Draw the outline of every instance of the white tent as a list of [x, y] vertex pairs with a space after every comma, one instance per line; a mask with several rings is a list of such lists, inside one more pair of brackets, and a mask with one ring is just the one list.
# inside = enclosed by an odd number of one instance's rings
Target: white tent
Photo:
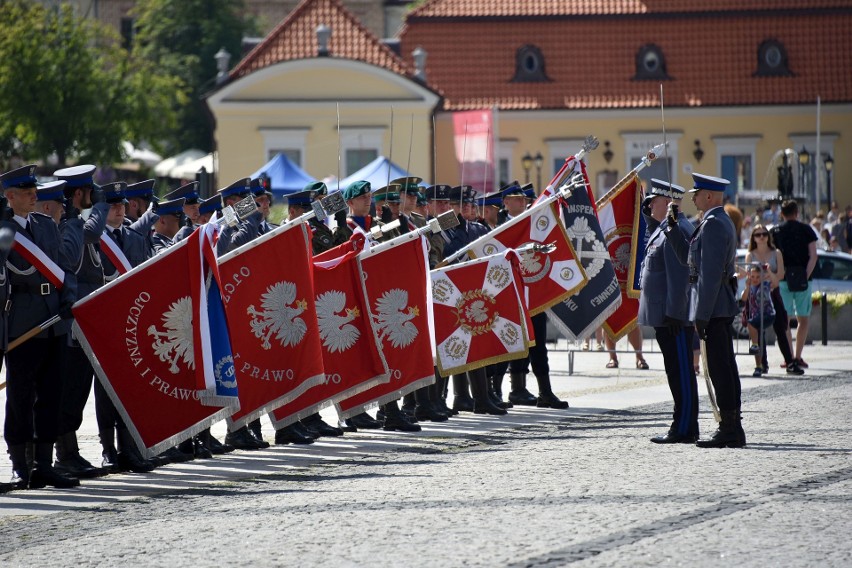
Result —
[[140, 162], [149, 167], [158, 164], [163, 161], [162, 157], [148, 148], [136, 147], [131, 143], [125, 140], [122, 145], [124, 151], [127, 156], [128, 161], [133, 162]]
[[203, 157], [205, 155], [203, 151], [196, 149], [190, 149], [168, 158], [158, 163], [154, 168], [155, 175], [159, 177], [171, 177], [171, 170], [177, 167], [188, 163]]
[[168, 174], [168, 177], [179, 179], [195, 179], [196, 174], [202, 167], [209, 173], [214, 172], [214, 154], [210, 153], [202, 157], [171, 169]]

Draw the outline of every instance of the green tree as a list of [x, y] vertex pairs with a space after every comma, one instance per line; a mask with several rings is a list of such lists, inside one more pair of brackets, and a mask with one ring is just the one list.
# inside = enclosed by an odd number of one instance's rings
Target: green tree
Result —
[[217, 70], [214, 56], [222, 47], [231, 54], [233, 64], [241, 53], [242, 37], [256, 31], [254, 19], [247, 17], [242, 0], [140, 0], [134, 9], [137, 31], [134, 40], [134, 53], [169, 73], [180, 77], [188, 85], [190, 102], [180, 110], [178, 139], [182, 149], [194, 147], [209, 151], [213, 147], [212, 121], [203, 98], [204, 94], [214, 87]]
[[25, 158], [44, 159], [53, 154], [63, 166], [72, 155], [82, 161], [97, 163], [113, 163], [122, 159], [121, 141], [127, 140], [137, 143], [146, 140], [162, 150], [161, 141], [167, 139], [177, 125], [176, 107], [186, 104], [187, 98], [181, 79], [166, 74], [148, 62], [134, 57], [120, 47], [120, 41], [115, 31], [89, 19], [76, 17], [68, 4], [54, 10], [23, 0], [0, 2], [0, 19], [3, 23], [3, 32], [0, 36], [0, 141], [0, 149], [18, 146]]

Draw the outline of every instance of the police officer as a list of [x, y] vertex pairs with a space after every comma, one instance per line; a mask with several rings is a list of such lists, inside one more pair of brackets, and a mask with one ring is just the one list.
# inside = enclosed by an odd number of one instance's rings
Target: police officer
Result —
[[[0, 369], [2, 369], [3, 357], [7, 343], [6, 328], [7, 330], [7, 314], [5, 308], [10, 293], [9, 286], [9, 280], [6, 268], [6, 262], [10, 250], [14, 242], [14, 231], [8, 227], [4, 226], [0, 226], [0, 306], [3, 306], [0, 310]], [[7, 213], [7, 206], [5, 196], [0, 193], [0, 219], [5, 219], [11, 216], [11, 213]], [[0, 482], [0, 493], [4, 493], [18, 488], [18, 479], [13, 483], [8, 483]]]
[[222, 210], [222, 203], [221, 196], [217, 194], [199, 202], [199, 220], [201, 224], [209, 222], [213, 214]]
[[64, 194], [64, 189], [67, 183], [63, 180], [56, 180], [43, 184], [37, 185], [37, 204], [36, 211], [44, 214], [52, 218], [57, 225], [61, 223], [65, 213], [64, 206], [65, 201]]
[[417, 199], [420, 194], [420, 185], [422, 178], [411, 176], [392, 180], [390, 184], [398, 186], [398, 192], [400, 204], [399, 210], [400, 224], [400, 232], [403, 233], [426, 226], [426, 218], [416, 212]]
[[677, 226], [677, 219], [671, 206], [668, 213], [669, 223], [665, 233], [667, 240], [674, 248], [681, 262], [688, 265], [690, 273], [690, 320], [694, 321], [699, 338], [706, 341], [709, 374], [715, 391], [721, 417], [719, 428], [711, 438], [695, 443], [700, 447], [743, 447], [747, 442], [741, 423], [741, 385], [733, 349], [731, 324], [738, 310], [735, 294], [737, 288], [735, 258], [738, 239], [733, 223], [723, 208], [724, 191], [730, 182], [725, 179], [694, 173], [692, 195], [693, 203], [704, 216], [689, 240]]
[[154, 255], [161, 252], [174, 244], [174, 238], [180, 229], [183, 205], [184, 198], [180, 198], [172, 200], [164, 200], [157, 203], [154, 210], [158, 217], [154, 225], [151, 240]]
[[[665, 232], [669, 222], [665, 215], [669, 201], [679, 206], [685, 191], [682, 187], [659, 179], [652, 179], [649, 194], [643, 201], [642, 211], [650, 234], [646, 243], [640, 281], [641, 293], [639, 303], [638, 324], [654, 327], [657, 341], [664, 359], [664, 364], [669, 385], [674, 401], [673, 421], [666, 434], [652, 438], [652, 442], [660, 444], [681, 443], [694, 443], [698, 438], [698, 401], [696, 377], [692, 361], [692, 345], [694, 329], [689, 319], [688, 282], [689, 271], [678, 259], [673, 248], [666, 245]], [[678, 212], [677, 227], [687, 239], [692, 236], [694, 228], [682, 212]]]
[[255, 202], [262, 216], [262, 219], [259, 224], [258, 229], [259, 234], [262, 235], [272, 231], [277, 225], [269, 222], [270, 210], [273, 198], [273, 194], [269, 187], [269, 178], [264, 175], [253, 179], [250, 184], [251, 190], [255, 198]]
[[[61, 372], [62, 344], [70, 326], [71, 307], [76, 299], [76, 282], [71, 266], [62, 266], [59, 230], [52, 218], [34, 211], [36, 203], [36, 188], [35, 165], [29, 165], [1, 174], [0, 181], [10, 208], [1, 225], [18, 233], [33, 245], [38, 259], [32, 263], [15, 250], [10, 251], [6, 262], [7, 274], [10, 284], [10, 294], [6, 305], [9, 340], [17, 338], [57, 314], [63, 317], [61, 321], [21, 344], [16, 349], [6, 352], [7, 384], [4, 435], [13, 465], [12, 483], [18, 488], [41, 488], [48, 485], [65, 489], [79, 485], [79, 480], [56, 471], [53, 467], [53, 445], [59, 432], [59, 418], [61, 399]], [[27, 447], [33, 443], [33, 465], [31, 471], [27, 460]]]
[[173, 239], [174, 243], [188, 237], [200, 225], [199, 212], [200, 197], [198, 191], [198, 181], [191, 181], [164, 195], [163, 199], [167, 201], [183, 198], [184, 200], [182, 208], [182, 226], [178, 231]]
[[124, 224], [145, 237], [147, 247], [152, 256], [154, 246], [151, 238], [154, 226], [159, 218], [152, 205], [157, 201], [154, 195], [155, 179], [150, 179], [127, 185], [124, 193], [128, 203], [126, 207]]

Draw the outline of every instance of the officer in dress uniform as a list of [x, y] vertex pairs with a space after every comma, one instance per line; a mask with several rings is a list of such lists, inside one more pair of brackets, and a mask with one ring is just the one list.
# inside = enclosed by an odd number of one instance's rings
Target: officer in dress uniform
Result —
[[174, 244], [174, 238], [180, 229], [183, 206], [183, 198], [179, 198], [172, 200], [164, 200], [155, 204], [154, 212], [158, 215], [158, 219], [154, 225], [153, 233], [151, 237], [151, 242], [154, 254], [161, 252]]
[[[8, 274], [6, 268], [6, 262], [10, 250], [14, 242], [14, 231], [8, 227], [0, 226], [0, 305], [5, 309], [0, 309], [0, 369], [2, 369], [3, 358], [7, 343], [6, 328], [7, 330], [7, 314], [5, 308], [10, 292]], [[11, 213], [7, 213], [7, 203], [4, 195], [0, 192], [0, 219], [6, 219], [11, 216]], [[19, 488], [17, 483], [8, 483], [0, 482], [0, 494]]]
[[[682, 187], [659, 179], [652, 179], [650, 192], [643, 202], [642, 212], [650, 235], [647, 239], [640, 281], [641, 294], [639, 302], [638, 324], [655, 328], [656, 339], [664, 359], [664, 364], [669, 385], [674, 401], [673, 421], [666, 434], [652, 438], [652, 442], [660, 444], [679, 443], [694, 443], [698, 438], [698, 401], [696, 377], [692, 361], [692, 345], [694, 329], [689, 319], [689, 271], [678, 259], [673, 248], [666, 245], [665, 232], [669, 222], [666, 216], [666, 210], [669, 202], [679, 205], [685, 191]], [[681, 211], [677, 219], [677, 226], [686, 238], [690, 238], [695, 228]]]
[[217, 194], [199, 202], [199, 217], [200, 223], [207, 223], [211, 219], [213, 214], [222, 210], [222, 203], [221, 196]]
[[[19, 233], [36, 247], [36, 254], [45, 260], [32, 264], [15, 249], [9, 252], [6, 264], [10, 293], [6, 304], [8, 340], [14, 340], [57, 314], [62, 320], [6, 353], [7, 383], [4, 435], [13, 466], [12, 482], [16, 488], [41, 488], [48, 485], [65, 489], [79, 485], [79, 480], [56, 471], [53, 467], [53, 445], [59, 432], [59, 419], [61, 400], [61, 372], [62, 345], [70, 327], [71, 307], [76, 299], [76, 282], [71, 266], [63, 266], [60, 256], [61, 239], [58, 227], [51, 217], [35, 212], [36, 200], [35, 165], [28, 165], [0, 175], [0, 181], [10, 208], [1, 225]], [[27, 447], [33, 443], [33, 469], [28, 464]], [[61, 277], [61, 288], [56, 288], [56, 282]]]
[[255, 197], [255, 201], [258, 208], [262, 215], [262, 220], [259, 225], [258, 231], [261, 236], [271, 231], [278, 226], [269, 222], [270, 210], [273, 198], [273, 194], [269, 188], [269, 178], [264, 175], [257, 178], [252, 179], [250, 184], [251, 190]]
[[128, 185], [124, 193], [128, 202], [125, 213], [125, 225], [144, 236], [149, 250], [149, 254], [153, 254], [153, 242], [151, 238], [154, 226], [159, 218], [152, 205], [156, 200], [154, 193], [155, 179], [150, 179]]
[[720, 426], [711, 438], [695, 443], [700, 447], [744, 447], [747, 441], [741, 424], [741, 385], [733, 348], [731, 324], [738, 310], [735, 294], [737, 288], [735, 259], [738, 237], [732, 221], [723, 208], [724, 191], [730, 182], [725, 179], [694, 173], [692, 195], [695, 206], [703, 213], [702, 220], [689, 239], [684, 237], [682, 231], [675, 229], [677, 221], [671, 206], [668, 214], [669, 224], [665, 235], [681, 262], [689, 266], [690, 294], [690, 320], [694, 321], [699, 338], [706, 341], [709, 374], [715, 391], [721, 417]]
[[390, 184], [398, 186], [398, 190], [400, 202], [399, 214], [400, 216], [400, 232], [403, 233], [426, 226], [426, 218], [415, 211], [418, 197], [420, 194], [420, 185], [422, 178], [411, 176], [392, 180]]
[[183, 225], [176, 234], [173, 241], [177, 242], [188, 237], [194, 230], [200, 226], [200, 197], [198, 193], [198, 181], [192, 181], [164, 195], [163, 200], [174, 200], [180, 198], [184, 198], [184, 203], [182, 208], [183, 216]]
[[37, 204], [36, 211], [44, 214], [52, 218], [57, 225], [60, 225], [65, 212], [64, 205], [65, 202], [64, 191], [66, 184], [65, 180], [57, 180], [37, 185]]
[[495, 192], [485, 195], [477, 200], [477, 206], [483, 214], [479, 222], [490, 229], [494, 229], [500, 224], [498, 216], [502, 205], [502, 194], [500, 190]]

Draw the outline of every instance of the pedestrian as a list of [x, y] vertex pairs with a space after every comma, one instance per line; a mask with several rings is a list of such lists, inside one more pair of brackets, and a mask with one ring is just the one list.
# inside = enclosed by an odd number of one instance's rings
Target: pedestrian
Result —
[[677, 254], [679, 260], [689, 267], [690, 295], [690, 320], [694, 321], [698, 337], [705, 341], [707, 357], [706, 362], [714, 389], [721, 419], [718, 430], [708, 439], [699, 440], [695, 444], [700, 447], [742, 447], [746, 445], [746, 438], [741, 423], [741, 384], [734, 353], [731, 323], [739, 310], [736, 298], [737, 282], [735, 264], [738, 237], [733, 223], [723, 208], [724, 193], [730, 182], [724, 179], [693, 172], [693, 188], [690, 192], [695, 206], [702, 214], [702, 219], [689, 240], [679, 230], [675, 230], [677, 223], [677, 207], [670, 206], [667, 215], [669, 222], [665, 235]]
[[[639, 301], [638, 324], [654, 327], [657, 342], [663, 356], [667, 379], [674, 403], [673, 419], [668, 431], [660, 436], [653, 437], [651, 441], [658, 444], [685, 443], [695, 443], [699, 436], [697, 383], [692, 363], [692, 342], [694, 328], [689, 319], [689, 271], [678, 259], [673, 248], [666, 245], [665, 231], [670, 221], [665, 217], [668, 203], [679, 204], [685, 192], [681, 186], [657, 179], [652, 179], [650, 192], [643, 202], [642, 212], [650, 234], [645, 248], [640, 281], [641, 293]], [[680, 211], [676, 218], [677, 228], [687, 239], [694, 231], [694, 227]]]
[[749, 265], [747, 284], [741, 298], [744, 304], [744, 313], [751, 342], [749, 353], [755, 356], [756, 365], [752, 377], [759, 377], [768, 372], [768, 366], [765, 366], [766, 352], [765, 329], [773, 324], [775, 317], [775, 311], [771, 299], [772, 282], [768, 276], [768, 266], [762, 266], [758, 264]]
[[810, 313], [812, 308], [812, 290], [811, 279], [817, 260], [816, 244], [817, 237], [812, 228], [806, 224], [798, 221], [799, 210], [796, 200], [787, 200], [782, 205], [781, 211], [783, 222], [773, 231], [773, 238], [783, 257], [785, 271], [784, 279], [779, 285], [780, 291], [786, 311], [797, 319], [796, 343], [794, 358], [796, 364], [803, 369], [809, 367], [802, 357], [803, 348], [807, 339]]

